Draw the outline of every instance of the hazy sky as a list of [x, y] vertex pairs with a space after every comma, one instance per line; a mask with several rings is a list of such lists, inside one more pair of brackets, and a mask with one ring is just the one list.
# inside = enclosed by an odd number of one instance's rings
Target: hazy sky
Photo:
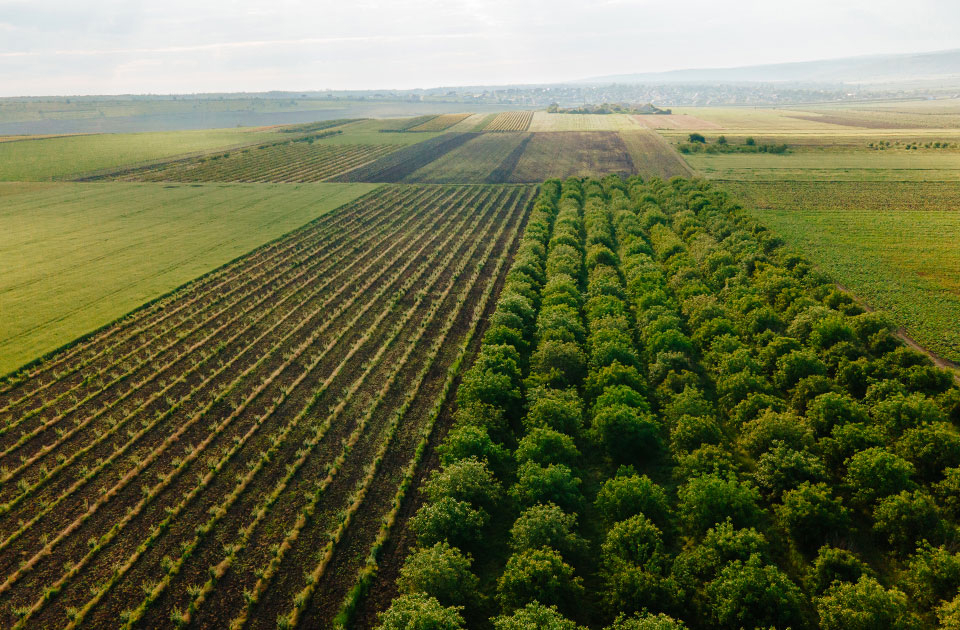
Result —
[[375, 88], [553, 82], [608, 74], [795, 61], [874, 53], [927, 51], [960, 47], [960, 2], [953, 0], [555, 0], [396, 0], [392, 2], [269, 0], [0, 0], [0, 95], [147, 93]]

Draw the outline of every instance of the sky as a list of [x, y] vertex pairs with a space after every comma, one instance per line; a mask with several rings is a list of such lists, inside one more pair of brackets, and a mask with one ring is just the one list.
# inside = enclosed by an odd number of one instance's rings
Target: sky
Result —
[[872, 54], [942, 50], [960, 47], [960, 3], [953, 0], [550, 0], [394, 0], [390, 2], [302, 0], [0, 0], [0, 96], [409, 88], [559, 82], [602, 75], [710, 67], [727, 67]]

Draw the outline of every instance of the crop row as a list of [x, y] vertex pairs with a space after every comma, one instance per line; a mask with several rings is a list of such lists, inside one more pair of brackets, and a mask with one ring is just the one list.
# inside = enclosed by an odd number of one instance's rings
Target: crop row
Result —
[[425, 165], [430, 163], [476, 137], [476, 133], [456, 133], [448, 132], [397, 150], [371, 163], [334, 177], [329, 180], [336, 182], [399, 182]]
[[527, 131], [533, 118], [533, 112], [526, 111], [501, 112], [484, 127], [483, 131], [491, 132], [514, 131]]
[[408, 128], [407, 131], [414, 132], [443, 131], [473, 115], [469, 113], [459, 113], [457, 114], [444, 114], [436, 116], [427, 121], [413, 127]]
[[[197, 375], [196, 386], [179, 389], [182, 398], [156, 402], [161, 414], [130, 417], [131, 432], [114, 443], [86, 430], [86, 445], [28, 489], [29, 502], [19, 498], [2, 521], [22, 526], [6, 535], [5, 549], [23, 549], [25, 559], [0, 588], [3, 609], [21, 612], [20, 624], [79, 615], [84, 602], [78, 599], [93, 583], [130, 592], [125, 578], [110, 584], [101, 580], [134, 554], [150, 531], [191, 528], [213, 497], [230, 494], [224, 483], [258, 458], [247, 455], [267, 449], [281, 419], [302, 410], [317, 391], [332, 397], [374, 354], [382, 330], [395, 328], [406, 294], [429, 302], [433, 294], [423, 284], [437, 251], [447, 251], [443, 238], [467, 242], [471, 231], [463, 222], [480, 209], [487, 213], [523, 189], [456, 188], [420, 188], [441, 198], [407, 213], [415, 219], [400, 233], [374, 244], [369, 254], [358, 253], [358, 263], [343, 266], [344, 276], [355, 281], [335, 283], [296, 304], [291, 299], [286, 313], [244, 337], [247, 349], [227, 343], [231, 357], [209, 373]], [[202, 491], [191, 494], [193, 471], [224, 471], [197, 477], [206, 479]], [[169, 538], [166, 532], [142, 551], [153, 551]], [[148, 569], [146, 564], [132, 560], [131, 573]], [[81, 471], [83, 477], [71, 483], [67, 470]], [[282, 468], [270, 463], [264, 472], [272, 477]], [[300, 439], [282, 450], [288, 457]], [[317, 285], [331, 276], [316, 278]], [[4, 565], [11, 569], [9, 553]], [[456, 248], [446, 258], [452, 262]]]
[[395, 145], [350, 145], [292, 141], [283, 144], [269, 145], [245, 149], [218, 156], [158, 165], [121, 176], [122, 181], [187, 182], [212, 182], [291, 183], [318, 182], [353, 169], [373, 161], [395, 150]]

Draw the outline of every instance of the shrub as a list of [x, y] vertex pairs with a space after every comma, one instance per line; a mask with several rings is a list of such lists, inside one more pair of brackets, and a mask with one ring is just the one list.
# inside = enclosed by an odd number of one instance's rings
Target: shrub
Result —
[[470, 571], [472, 560], [458, 549], [443, 542], [437, 543], [432, 547], [417, 549], [408, 556], [397, 580], [398, 590], [404, 594], [422, 593], [435, 598], [443, 606], [466, 605], [475, 601], [479, 581]]
[[495, 630], [577, 630], [577, 626], [574, 622], [567, 619], [557, 610], [556, 606], [547, 607], [537, 602], [533, 602], [517, 610], [510, 616], [503, 615], [493, 619], [493, 626]]
[[444, 607], [434, 598], [421, 594], [399, 596], [394, 599], [389, 608], [379, 615], [380, 625], [378, 630], [460, 630], [465, 627], [463, 618], [458, 607]]
[[722, 569], [718, 577], [706, 585], [706, 592], [713, 616], [720, 626], [734, 630], [739, 628], [796, 627], [803, 625], [802, 596], [800, 590], [786, 575], [773, 565], [765, 565], [758, 556], [753, 556], [746, 562], [735, 560]]
[[678, 510], [681, 520], [689, 533], [696, 535], [729, 518], [736, 527], [750, 527], [759, 521], [760, 511], [758, 506], [759, 494], [753, 486], [741, 483], [731, 476], [725, 478], [718, 475], [707, 475], [691, 480], [678, 490], [679, 503]]
[[880, 628], [892, 630], [907, 630], [913, 628], [914, 624], [909, 611], [907, 599], [903, 592], [896, 589], [885, 590], [873, 577], [863, 576], [855, 583], [838, 583], [815, 600], [820, 622], [820, 627], [824, 630], [872, 630]]
[[687, 626], [681, 621], [663, 614], [643, 613], [645, 614], [636, 614], [630, 618], [620, 614], [612, 625], [605, 630], [687, 630]]
[[421, 506], [410, 522], [411, 528], [421, 545], [432, 545], [438, 542], [447, 541], [456, 547], [468, 547], [479, 540], [483, 529], [489, 520], [489, 514], [481, 509], [475, 509], [468, 503], [448, 497], [444, 497]]
[[509, 559], [504, 570], [497, 583], [497, 598], [503, 610], [509, 612], [525, 606], [530, 603], [536, 601], [548, 606], [558, 606], [565, 610], [574, 610], [583, 592], [580, 578], [574, 576], [574, 569], [564, 562], [558, 551], [547, 548], [535, 549], [514, 554]]
[[644, 515], [662, 528], [668, 523], [669, 506], [665, 492], [648, 477], [631, 474], [627, 475], [619, 475], [604, 482], [597, 495], [595, 502], [596, 509], [608, 524], [624, 520], [638, 514]]
[[544, 467], [528, 461], [520, 467], [516, 484], [510, 490], [511, 494], [521, 506], [528, 507], [541, 503], [553, 503], [570, 512], [578, 512], [582, 499], [580, 488], [581, 480], [573, 475], [571, 469], [561, 464], [554, 464]]
[[831, 547], [825, 545], [819, 549], [818, 553], [807, 575], [807, 580], [810, 590], [815, 594], [822, 594], [832, 586], [842, 583], [856, 583], [862, 576], [874, 577], [874, 571], [851, 551]]
[[565, 556], [577, 556], [585, 550], [587, 543], [575, 533], [577, 515], [565, 513], [558, 505], [550, 504], [539, 504], [525, 510], [515, 522], [510, 532], [512, 549], [517, 552], [548, 547], [555, 549]]
[[782, 499], [783, 503], [775, 508], [780, 520], [800, 547], [807, 550], [814, 548], [833, 534], [846, 531], [850, 522], [848, 510], [843, 506], [841, 500], [833, 496], [829, 487], [824, 483], [813, 484], [806, 482], [795, 489], [785, 492]]

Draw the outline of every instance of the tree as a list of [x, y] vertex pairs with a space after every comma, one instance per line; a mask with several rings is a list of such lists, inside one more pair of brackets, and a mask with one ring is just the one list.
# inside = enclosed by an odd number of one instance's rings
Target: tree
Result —
[[612, 625], [605, 630], [687, 630], [687, 626], [681, 621], [668, 616], [664, 614], [638, 613], [631, 617], [626, 617], [620, 614]]
[[821, 629], [826, 630], [872, 630], [880, 628], [891, 630], [909, 630], [915, 626], [909, 611], [907, 599], [904, 593], [897, 589], [885, 590], [873, 577], [863, 576], [855, 583], [837, 583], [822, 596], [815, 598]]
[[627, 463], [641, 461], [646, 457], [652, 457], [661, 450], [660, 428], [652, 414], [624, 405], [613, 405], [594, 412], [593, 433], [597, 442], [603, 445], [606, 452], [616, 463]]
[[852, 493], [854, 501], [863, 506], [871, 505], [878, 499], [895, 494], [913, 487], [912, 477], [914, 473], [914, 466], [907, 461], [883, 448], [875, 447], [856, 453], [847, 460], [847, 473], [844, 481]]
[[812, 432], [802, 419], [792, 413], [778, 413], [771, 410], [763, 412], [755, 419], [744, 424], [738, 441], [741, 447], [756, 458], [773, 447], [776, 441], [800, 451], [813, 443]]
[[833, 534], [843, 532], [849, 527], [850, 519], [848, 510], [843, 506], [840, 498], [834, 497], [828, 485], [824, 483], [816, 483], [804, 482], [795, 489], [784, 492], [783, 503], [775, 508], [779, 518], [799, 546], [806, 550], [811, 550]]
[[533, 382], [560, 388], [575, 386], [583, 379], [586, 369], [586, 357], [577, 343], [549, 340], [539, 344], [531, 359], [531, 378]]
[[509, 559], [503, 572], [497, 583], [497, 597], [503, 610], [509, 612], [536, 601], [548, 606], [555, 605], [565, 610], [574, 610], [583, 592], [580, 578], [574, 576], [574, 569], [564, 562], [558, 551], [547, 548], [514, 553]]
[[895, 446], [896, 452], [914, 465], [920, 478], [929, 482], [939, 480], [945, 469], [960, 466], [960, 436], [949, 422], [932, 422], [905, 431]]
[[807, 581], [811, 591], [815, 594], [822, 594], [835, 585], [842, 583], [856, 583], [862, 576], [874, 577], [874, 571], [851, 551], [832, 547], [825, 545], [820, 548], [807, 576]]
[[390, 608], [379, 615], [380, 625], [378, 630], [462, 630], [465, 626], [459, 607], [443, 607], [435, 598], [420, 594], [400, 596], [392, 601]]
[[938, 608], [937, 615], [940, 622], [939, 630], [960, 630], [960, 595], [957, 595], [954, 599]]
[[406, 594], [422, 593], [435, 598], [444, 606], [458, 605], [463, 606], [475, 601], [479, 581], [470, 571], [472, 560], [469, 555], [465, 555], [458, 549], [445, 542], [440, 542], [431, 547], [417, 549], [408, 556], [398, 578], [397, 583], [400, 592]]
[[885, 429], [888, 435], [898, 436], [908, 429], [917, 427], [930, 423], [947, 421], [945, 415], [933, 400], [921, 394], [913, 394], [908, 396], [896, 395], [878, 402], [871, 410], [871, 414], [876, 422]]
[[501, 472], [509, 457], [508, 450], [491, 440], [487, 428], [465, 425], [452, 429], [437, 450], [440, 457], [441, 464], [445, 466], [458, 461], [472, 458], [485, 463], [493, 471]]
[[943, 546], [934, 547], [928, 543], [923, 543], [918, 547], [916, 552], [910, 559], [907, 569], [898, 580], [912, 599], [925, 608], [930, 609], [943, 600], [947, 600], [954, 596], [960, 588], [960, 553], [952, 553]]
[[751, 485], [739, 482], [734, 476], [705, 475], [691, 480], [678, 490], [680, 518], [689, 533], [696, 535], [729, 518], [736, 527], [749, 527], [758, 522], [760, 514], [758, 491]]
[[493, 620], [494, 630], [577, 630], [577, 625], [572, 621], [566, 618], [557, 610], [556, 606], [547, 607], [537, 602], [533, 602], [517, 610], [511, 615], [499, 616]]
[[665, 491], [645, 475], [629, 474], [622, 474], [618, 475], [604, 482], [599, 491], [595, 500], [595, 507], [607, 523], [621, 521], [641, 513], [663, 529], [668, 523], [669, 507]]
[[434, 501], [447, 497], [466, 502], [475, 507], [489, 509], [495, 506], [502, 493], [500, 485], [495, 479], [485, 463], [475, 459], [467, 459], [451, 463], [434, 473], [425, 485], [424, 490], [427, 497]]
[[469, 503], [448, 497], [444, 497], [421, 506], [410, 522], [411, 528], [421, 545], [432, 545], [438, 542], [447, 541], [456, 547], [468, 547], [479, 540], [481, 534], [489, 519], [489, 515], [485, 510], [473, 508]]
[[518, 479], [510, 491], [511, 495], [516, 499], [521, 506], [528, 507], [541, 503], [553, 503], [570, 512], [578, 512], [582, 499], [580, 488], [581, 480], [574, 476], [570, 468], [561, 464], [553, 464], [544, 467], [532, 462], [528, 462], [520, 466], [518, 473]]
[[698, 416], [682, 415], [671, 431], [671, 450], [675, 454], [692, 451], [704, 444], [721, 445], [723, 438], [721, 428], [715, 419], [711, 416]]
[[547, 428], [569, 435], [578, 435], [583, 422], [582, 415], [582, 403], [576, 389], [556, 389], [545, 387], [540, 387], [528, 392], [528, 399], [531, 400], [529, 410], [522, 420], [527, 432], [537, 428]]
[[664, 552], [661, 532], [652, 521], [641, 513], [616, 523], [608, 532], [601, 549], [601, 558], [608, 571], [614, 571], [623, 565], [639, 566], [655, 573], [661, 572], [665, 565], [666, 559]]
[[705, 143], [706, 141], [705, 137], [702, 134], [695, 132], [688, 134], [688, 141], [692, 143]]
[[852, 422], [860, 423], [868, 421], [867, 410], [850, 396], [834, 392], [821, 394], [809, 403], [806, 413], [807, 421], [819, 436], [830, 435], [835, 426], [848, 424]]
[[515, 522], [510, 532], [512, 549], [518, 552], [546, 547], [550, 547], [560, 552], [566, 557], [577, 557], [586, 550], [586, 542], [575, 533], [577, 516], [566, 513], [557, 505], [549, 503], [536, 505], [525, 510]]
[[960, 467], [957, 467], [944, 470], [944, 479], [933, 486], [933, 490], [938, 499], [938, 503], [945, 512], [955, 519], [960, 519]]
[[804, 378], [815, 375], [824, 375], [828, 372], [826, 366], [811, 350], [795, 350], [777, 359], [777, 370], [774, 375], [774, 383], [783, 390], [791, 389]]
[[936, 541], [940, 536], [941, 521], [937, 507], [932, 498], [922, 490], [912, 491], [904, 490], [898, 494], [885, 497], [880, 500], [873, 512], [874, 530], [882, 536], [893, 546], [902, 550], [913, 547], [921, 540]]
[[521, 439], [514, 453], [516, 460], [519, 464], [530, 462], [545, 466], [554, 463], [563, 464], [572, 468], [579, 460], [580, 454], [572, 438], [564, 434], [548, 428], [534, 428]]
[[775, 566], [763, 563], [759, 556], [753, 556], [746, 562], [736, 560], [725, 566], [717, 577], [706, 586], [706, 594], [715, 620], [721, 627], [736, 630], [740, 628], [764, 628], [772, 626], [780, 628], [803, 625], [802, 594], [799, 588], [781, 571]]
[[757, 469], [754, 474], [754, 478], [758, 486], [769, 495], [777, 498], [784, 492], [798, 487], [802, 482], [818, 482], [827, 478], [827, 473], [826, 469], [819, 457], [806, 450], [797, 450], [784, 446], [779, 442], [774, 447], [760, 456], [757, 462]]

